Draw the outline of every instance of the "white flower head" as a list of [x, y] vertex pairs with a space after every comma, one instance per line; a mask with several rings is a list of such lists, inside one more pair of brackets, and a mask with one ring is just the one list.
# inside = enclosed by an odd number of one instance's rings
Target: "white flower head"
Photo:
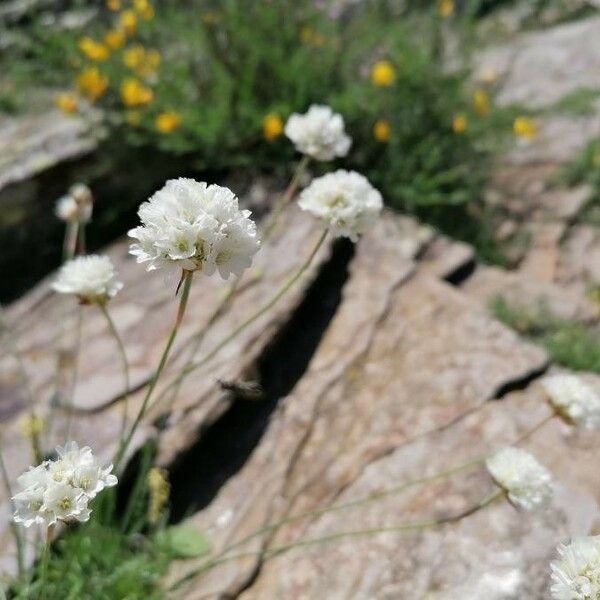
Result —
[[88, 223], [91, 219], [93, 208], [93, 196], [90, 190], [86, 185], [80, 183], [72, 186], [67, 194], [59, 199], [56, 204], [55, 213], [61, 220], [72, 222]]
[[530, 510], [547, 505], [551, 500], [553, 493], [552, 474], [530, 454], [523, 450], [512, 447], [505, 447], [495, 452], [486, 462], [486, 467], [497, 485], [505, 491], [511, 503], [526, 510]]
[[547, 377], [541, 382], [552, 405], [558, 414], [569, 423], [587, 429], [593, 429], [600, 428], [600, 397], [594, 390], [578, 376], [566, 374]]
[[324, 221], [331, 233], [336, 236], [344, 236], [356, 241], [359, 235], [371, 226], [381, 211], [383, 206], [381, 194], [369, 182], [365, 177], [353, 171], [339, 170], [315, 179], [300, 195], [298, 205], [303, 209]]
[[90, 255], [72, 259], [62, 266], [55, 281], [52, 285], [53, 289], [59, 293], [75, 295], [83, 303], [93, 303], [102, 304], [116, 295], [123, 285], [118, 279], [112, 262], [108, 256]]
[[12, 499], [15, 506], [14, 520], [28, 527], [34, 524], [52, 525], [59, 521], [67, 522], [88, 520], [91, 512], [87, 504], [102, 490], [117, 484], [117, 478], [111, 473], [112, 465], [105, 467], [100, 466], [89, 447], [79, 448], [75, 442], [69, 442], [63, 447], [57, 447], [57, 459], [46, 461], [36, 467], [32, 467], [18, 478], [19, 485], [22, 489]]
[[600, 596], [600, 536], [575, 538], [569, 545], [563, 544], [559, 546], [558, 551], [560, 558], [551, 564], [552, 578], [553, 584], [551, 588], [551, 593], [553, 600], [598, 600]]
[[294, 113], [288, 118], [284, 131], [286, 136], [292, 141], [299, 152], [319, 161], [328, 161], [338, 157], [342, 157], [347, 155], [352, 142], [351, 138], [345, 133], [343, 119], [341, 115], [333, 112], [330, 107], [322, 105], [311, 105], [306, 114], [302, 115]]
[[169, 181], [146, 202], [141, 205], [138, 212], [142, 225], [129, 231], [129, 236], [138, 241], [130, 245], [130, 253], [136, 256], [138, 263], [148, 262], [147, 270], [163, 267], [175, 267], [189, 271], [201, 270], [210, 276], [216, 269], [225, 280], [232, 274], [239, 276], [252, 262], [253, 257], [259, 247], [255, 223], [250, 219], [250, 211], [239, 209], [237, 196], [230, 190], [222, 186], [212, 185], [186, 178], [181, 178]]

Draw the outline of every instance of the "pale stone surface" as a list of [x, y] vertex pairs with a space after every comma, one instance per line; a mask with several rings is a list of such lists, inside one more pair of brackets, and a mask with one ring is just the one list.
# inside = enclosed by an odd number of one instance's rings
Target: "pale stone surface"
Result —
[[[493, 320], [452, 287], [424, 273], [414, 272], [410, 264], [400, 256], [389, 222], [384, 222], [360, 241], [340, 307], [322, 339], [305, 375], [280, 405], [260, 443], [241, 470], [226, 482], [213, 502], [190, 521], [208, 533], [217, 549], [241, 538], [278, 516], [314, 508], [333, 500], [360, 475], [367, 465], [434, 431], [445, 428], [481, 406], [502, 389], [543, 369], [547, 359], [541, 350], [519, 340], [515, 334]], [[256, 563], [251, 557], [236, 565], [225, 565], [198, 581], [186, 593], [185, 598], [227, 597], [223, 589], [234, 595], [251, 580]], [[354, 567], [347, 568], [338, 565], [339, 576], [352, 581]], [[274, 589], [256, 597], [273, 598], [297, 598], [293, 593], [282, 597]], [[329, 588], [324, 597], [345, 597], [346, 589]], [[255, 550], [268, 541], [268, 534], [263, 541], [256, 537], [248, 547]], [[305, 572], [299, 564], [294, 569], [294, 577]], [[191, 567], [183, 564], [178, 575]], [[363, 553], [354, 560], [368, 560]], [[314, 590], [307, 597], [321, 597]], [[398, 556], [399, 565], [408, 557]]]

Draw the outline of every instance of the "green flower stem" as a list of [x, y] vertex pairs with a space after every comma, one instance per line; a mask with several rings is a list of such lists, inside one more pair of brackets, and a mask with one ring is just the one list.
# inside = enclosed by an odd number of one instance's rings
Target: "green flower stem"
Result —
[[70, 384], [67, 400], [65, 407], [67, 411], [66, 422], [65, 441], [69, 441], [71, 433], [73, 410], [75, 393], [79, 371], [79, 357], [81, 346], [83, 322], [83, 307], [79, 305], [77, 312], [76, 334], [75, 345], [73, 350], [72, 365], [72, 378]]
[[321, 235], [317, 243], [307, 259], [301, 266], [279, 289], [270, 299], [269, 301], [248, 317], [210, 350], [201, 360], [184, 367], [180, 373], [168, 386], [163, 393], [174, 386], [180, 385], [181, 381], [193, 371], [202, 366], [212, 359], [219, 351], [235, 338], [249, 326], [266, 313], [285, 295], [308, 269], [325, 240], [327, 236], [327, 229]]
[[175, 590], [191, 580], [220, 564], [239, 559], [258, 556], [262, 560], [267, 560], [295, 548], [303, 547], [336, 541], [341, 539], [362, 537], [375, 535], [383, 533], [400, 533], [413, 531], [442, 526], [448, 524], [455, 523], [485, 508], [498, 499], [504, 496], [504, 492], [497, 489], [482, 500], [463, 511], [451, 516], [389, 526], [343, 531], [316, 538], [302, 539], [298, 541], [257, 551], [250, 551], [231, 555], [219, 556], [213, 559], [198, 569], [185, 575], [175, 583], [170, 589]]
[[41, 590], [40, 597], [42, 600], [46, 600], [47, 596], [48, 573], [50, 554], [50, 548], [53, 534], [54, 526], [50, 525], [47, 529], [42, 553], [41, 564]]
[[[3, 307], [0, 304], [0, 332], [1, 336], [5, 341], [9, 352], [15, 359], [23, 387], [25, 390], [27, 409], [30, 418], [33, 424], [37, 419], [37, 415], [35, 409], [35, 398], [28, 373], [25, 367], [23, 357], [6, 323]], [[34, 430], [30, 438], [33, 459], [35, 464], [41, 463], [42, 455], [39, 433]]]
[[129, 365], [123, 341], [109, 312], [106, 303], [103, 303], [98, 305], [107, 322], [110, 331], [116, 343], [122, 366], [125, 385], [125, 392], [122, 399], [123, 405], [123, 412], [120, 439], [124, 436], [126, 428], [128, 415], [128, 403], [131, 386], [130, 383], [130, 378]]
[[162, 354], [156, 371], [149, 386], [139, 411], [127, 435], [121, 441], [114, 459], [115, 471], [118, 471], [122, 459], [141, 421], [146, 413], [151, 397], [166, 363], [185, 313], [190, 292], [193, 275], [193, 271], [184, 271], [182, 276], [183, 282], [183, 287], [181, 295], [176, 319], [164, 350]]
[[268, 239], [275, 229], [277, 225], [280, 216], [295, 194], [302, 176], [306, 170], [310, 162], [310, 156], [304, 155], [298, 165], [290, 183], [282, 196], [277, 201], [271, 213], [263, 234], [261, 240], [263, 243]]
[[[22, 531], [18, 523], [16, 523], [11, 517], [10, 526], [15, 540], [17, 552], [17, 564], [19, 576], [23, 574], [25, 569], [24, 558], [24, 549]], [[0, 451], [0, 476], [11, 505], [13, 512], [17, 509], [13, 500], [13, 495], [12, 488], [9, 477], [1, 450]]]
[[69, 221], [66, 225], [63, 247], [63, 258], [62, 262], [64, 263], [74, 258], [77, 248], [77, 244], [79, 237], [80, 222], [76, 221]]

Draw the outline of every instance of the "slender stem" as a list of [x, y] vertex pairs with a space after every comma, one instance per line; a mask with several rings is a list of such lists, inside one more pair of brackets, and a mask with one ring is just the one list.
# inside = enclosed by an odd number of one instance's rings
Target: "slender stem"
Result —
[[43, 549], [41, 568], [41, 599], [45, 600], [47, 596], [47, 585], [50, 550], [54, 526], [50, 525], [46, 531], [46, 536]]
[[63, 247], [63, 263], [74, 258], [76, 251], [80, 225], [78, 221], [67, 221]]
[[284, 209], [289, 204], [297, 189], [300, 180], [307, 168], [310, 162], [310, 157], [306, 155], [300, 161], [292, 178], [288, 186], [283, 195], [280, 196], [273, 209], [270, 216], [261, 239], [263, 243], [268, 239], [275, 229], [280, 216]]
[[309, 267], [317, 254], [327, 236], [327, 229], [322, 234], [306, 261], [300, 267], [278, 290], [269, 300], [269, 301], [248, 317], [219, 342], [199, 361], [186, 366], [174, 380], [169, 385], [167, 389], [179, 384], [188, 374], [207, 363], [224, 347], [235, 338], [249, 326], [266, 313], [288, 292]]
[[71, 433], [74, 399], [78, 376], [79, 368], [79, 355], [81, 346], [83, 317], [83, 307], [79, 305], [77, 312], [76, 335], [75, 344], [72, 356], [72, 377], [66, 404], [65, 404], [67, 411], [66, 422], [65, 441], [68, 441]]
[[[10, 353], [12, 354], [16, 362], [23, 388], [25, 388], [27, 408], [32, 424], [36, 422], [37, 418], [35, 407], [35, 398], [23, 357], [6, 323], [4, 316], [4, 310], [0, 304], [0, 333], [5, 334], [2, 337], [5, 341]], [[30, 438], [32, 449], [32, 453], [35, 465], [41, 461], [41, 449], [40, 445], [39, 432], [34, 429]]]
[[[11, 518], [10, 524], [15, 540], [17, 552], [17, 564], [19, 576], [24, 572], [24, 549], [22, 532], [18, 524]], [[0, 476], [11, 505], [13, 512], [17, 509], [12, 498], [13, 498], [12, 488], [9, 475], [8, 474], [2, 452], [0, 447]]]
[[85, 224], [81, 223], [79, 226], [78, 237], [77, 245], [79, 254], [84, 256], [86, 253], [86, 237]]
[[125, 433], [128, 415], [128, 403], [131, 386], [130, 381], [129, 363], [128, 362], [125, 347], [123, 341], [109, 312], [106, 303], [98, 305], [107, 322], [110, 331], [117, 345], [118, 350], [122, 365], [125, 384], [125, 392], [122, 400], [123, 404], [123, 411], [120, 438], [121, 440]]
[[159, 364], [146, 393], [139, 411], [127, 435], [121, 441], [117, 452], [114, 459], [115, 471], [117, 471], [121, 461], [137, 429], [147, 410], [151, 397], [166, 363], [185, 313], [191, 287], [193, 271], [185, 271], [183, 278], [183, 288], [180, 300], [176, 319], [164, 350], [159, 361]]
[[199, 568], [185, 575], [173, 584], [170, 590], [174, 590], [205, 572], [218, 565], [237, 559], [257, 556], [262, 560], [269, 559], [295, 548], [303, 547], [335, 541], [340, 539], [362, 537], [384, 533], [400, 533], [441, 526], [457, 522], [483, 509], [504, 495], [503, 490], [496, 490], [476, 504], [454, 515], [409, 523], [403, 523], [396, 525], [343, 531], [316, 538], [302, 539], [298, 541], [257, 551], [250, 551], [237, 554], [216, 557]]

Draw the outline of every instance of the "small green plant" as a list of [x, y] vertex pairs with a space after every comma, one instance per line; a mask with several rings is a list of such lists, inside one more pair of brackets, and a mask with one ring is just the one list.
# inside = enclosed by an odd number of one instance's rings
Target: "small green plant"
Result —
[[554, 362], [576, 371], [587, 371], [600, 373], [600, 333], [588, 329], [582, 324], [567, 320], [558, 318], [550, 313], [547, 307], [542, 303], [535, 307], [511, 304], [502, 296], [496, 296], [491, 303], [491, 310], [495, 317], [528, 338], [544, 347]]

